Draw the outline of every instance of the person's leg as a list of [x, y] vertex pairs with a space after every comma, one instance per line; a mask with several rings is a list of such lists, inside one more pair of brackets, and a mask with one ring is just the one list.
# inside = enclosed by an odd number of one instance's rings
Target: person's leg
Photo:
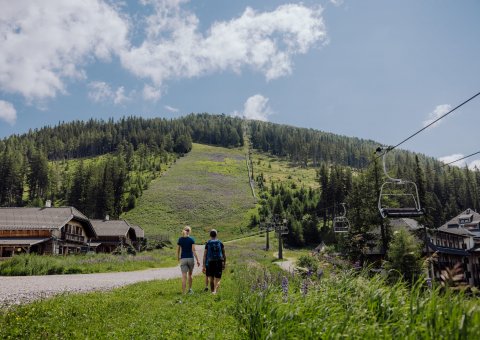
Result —
[[220, 283], [220, 280], [222, 279], [215, 277], [214, 280], [214, 285], [215, 289], [214, 289], [213, 293], [217, 293]]
[[214, 284], [214, 278], [212, 275], [211, 277], [209, 277], [210, 285], [210, 289], [213, 293], [215, 287]]
[[205, 291], [208, 291], [209, 280], [207, 275], [205, 275]]
[[192, 283], [193, 279], [192, 277], [193, 271], [189, 271], [188, 274], [188, 283], [189, 291], [190, 291], [192, 287]]
[[187, 276], [187, 272], [182, 272], [182, 293], [185, 294], [186, 286]]

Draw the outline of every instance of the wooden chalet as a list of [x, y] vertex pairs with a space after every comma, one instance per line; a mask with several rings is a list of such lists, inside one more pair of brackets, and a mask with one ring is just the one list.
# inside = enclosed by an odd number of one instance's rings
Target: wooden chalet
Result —
[[[103, 220], [90, 220], [93, 226], [97, 235], [92, 241], [90, 245], [96, 248], [96, 252], [102, 252], [109, 253], [120, 247], [129, 247], [136, 248], [137, 240], [137, 235], [136, 228], [143, 230], [139, 227], [132, 226], [126, 220], [109, 220], [108, 217]], [[144, 237], [143, 232], [141, 237]]]
[[0, 257], [10, 257], [22, 253], [53, 254], [60, 254], [64, 255], [72, 253], [79, 253], [88, 245], [88, 241], [97, 236], [93, 227], [89, 219], [74, 207], [51, 207], [48, 201], [46, 206], [41, 208], [25, 207], [0, 208]]
[[429, 245], [430, 251], [437, 253], [437, 258], [434, 264], [434, 269], [435, 277], [439, 278], [441, 270], [448, 267], [452, 268], [458, 263], [462, 264], [464, 275], [464, 281], [471, 285], [480, 286], [480, 214], [470, 209], [466, 210], [444, 224], [437, 229], [429, 230]]

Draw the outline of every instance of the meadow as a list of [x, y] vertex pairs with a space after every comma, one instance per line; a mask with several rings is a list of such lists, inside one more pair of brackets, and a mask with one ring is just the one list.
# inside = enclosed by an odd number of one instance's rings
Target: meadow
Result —
[[248, 227], [251, 214], [255, 212], [255, 204], [249, 186], [244, 153], [243, 149], [231, 149], [198, 144], [194, 144], [191, 152], [180, 158], [160, 177], [152, 181], [148, 188], [138, 200], [135, 208], [123, 214], [122, 217], [133, 223], [143, 227], [147, 236], [168, 235], [178, 237], [183, 226], [189, 224], [192, 228], [192, 235], [201, 241], [206, 240], [208, 236], [207, 232], [212, 228], [217, 229], [223, 239], [231, 239], [251, 232]]
[[0, 310], [0, 339], [25, 338], [33, 339], [54, 338], [82, 339], [86, 338], [147, 339], [180, 339], [189, 337], [199, 339], [376, 339], [474, 339], [480, 330], [480, 306], [476, 297], [438, 287], [429, 290], [420, 282], [412, 287], [401, 283], [389, 285], [379, 276], [369, 277], [368, 272], [357, 272], [346, 267], [339, 268], [320, 261], [324, 274], [320, 277], [282, 272], [274, 263], [273, 252], [263, 251], [264, 237], [251, 237], [242, 240], [226, 243], [228, 262], [219, 293], [215, 296], [201, 291], [204, 287], [203, 275], [194, 279], [194, 295], [180, 295], [180, 280], [156, 281], [136, 284], [107, 292], [60, 296], [26, 305]]

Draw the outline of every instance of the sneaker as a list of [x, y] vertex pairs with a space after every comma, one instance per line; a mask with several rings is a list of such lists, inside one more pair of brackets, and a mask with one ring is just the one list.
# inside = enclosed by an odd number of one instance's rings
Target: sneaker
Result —
[[218, 293], [215, 291], [213, 291], [212, 294], [215, 295]]
[[193, 294], [194, 293], [192, 289], [189, 289], [188, 294]]
[[209, 290], [208, 286], [207, 288], [206, 286], [204, 289], [204, 292], [208, 292]]

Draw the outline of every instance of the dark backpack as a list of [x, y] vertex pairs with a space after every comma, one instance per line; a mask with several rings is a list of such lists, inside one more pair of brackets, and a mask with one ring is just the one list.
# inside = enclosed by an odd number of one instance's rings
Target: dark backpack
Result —
[[207, 258], [210, 262], [210, 260], [214, 261], [223, 260], [223, 256], [221, 246], [221, 242], [218, 240], [209, 240], [207, 243]]

